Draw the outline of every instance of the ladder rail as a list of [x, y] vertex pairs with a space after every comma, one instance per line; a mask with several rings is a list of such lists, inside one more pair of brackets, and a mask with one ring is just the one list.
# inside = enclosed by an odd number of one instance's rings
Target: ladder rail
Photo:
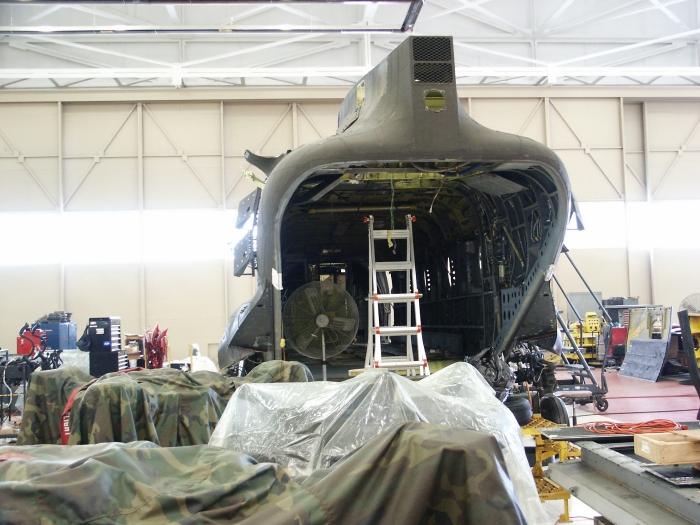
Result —
[[[374, 217], [370, 215], [364, 221], [368, 223], [370, 290], [368, 301], [368, 341], [365, 367], [396, 369], [405, 369], [408, 376], [415, 375], [417, 369], [421, 376], [430, 374], [423, 342], [419, 299], [423, 296], [418, 291], [418, 286], [412, 228], [413, 218], [410, 214], [406, 216], [406, 228], [402, 230], [374, 230]], [[376, 262], [375, 241], [385, 239], [406, 239], [406, 262]], [[395, 271], [405, 272], [406, 282], [406, 293], [392, 293], [391, 286], [387, 294], [379, 294], [377, 276], [378, 271], [388, 272]], [[406, 358], [399, 356], [382, 358], [381, 339], [383, 335], [401, 335], [406, 337]], [[394, 304], [406, 304], [406, 326], [393, 326]], [[379, 314], [379, 303], [391, 304], [392, 313], [388, 326], [382, 326]], [[412, 337], [416, 337], [418, 354], [416, 359]], [[387, 280], [391, 283], [390, 272]]]
[[[406, 216], [407, 223], [406, 234], [407, 232], [406, 247], [406, 262], [409, 267], [405, 272], [406, 292], [409, 293], [416, 287], [412, 285], [410, 278], [411, 274], [411, 268], [415, 268], [415, 262], [412, 251], [413, 244], [410, 215]], [[407, 361], [411, 362], [414, 361], [414, 354], [412, 341], [413, 337], [412, 335], [406, 335], [406, 355]], [[405, 303], [406, 305], [406, 325], [410, 326], [412, 313], [410, 304], [412, 303], [410, 301]], [[415, 369], [407, 369], [407, 375], [410, 374], [411, 376], [415, 374]]]
[[[376, 270], [375, 249], [374, 220], [373, 216], [369, 216], [370, 258], [370, 268], [372, 283], [372, 297], [371, 299], [374, 319], [379, 320], [379, 311], [378, 302], [372, 300], [373, 296], [378, 293], [378, 287]], [[381, 344], [379, 331], [375, 329], [375, 324], [371, 322], [371, 326], [367, 326], [370, 333], [370, 337], [374, 337], [374, 365], [377, 366], [377, 363], [381, 363]]]
[[[412, 279], [414, 287], [414, 291], [418, 292], [417, 283], [417, 275], [415, 263], [415, 256], [413, 238], [412, 216], [408, 215], [407, 218], [407, 225], [409, 232], [411, 259], [413, 261], [412, 274]], [[427, 360], [422, 335], [417, 337], [418, 349], [418, 354], [419, 360], [422, 360], [426, 369], [428, 368]], [[417, 297], [414, 301], [415, 315], [415, 323], [422, 331], [422, 322], [420, 312], [419, 300]]]
[[[367, 337], [368, 337], [366, 358], [365, 363], [365, 368], [371, 367], [374, 359], [374, 332], [373, 328], [374, 322], [374, 303], [370, 296], [367, 299], [368, 320], [367, 329]], [[371, 215], [366, 219], [369, 224], [368, 235], [368, 241], [369, 245], [368, 250], [369, 255], [368, 266], [369, 275], [368, 276], [368, 285], [370, 289], [370, 295], [376, 293], [376, 278], [374, 278], [374, 266], [373, 268], [374, 255], [373, 223], [374, 219]]]

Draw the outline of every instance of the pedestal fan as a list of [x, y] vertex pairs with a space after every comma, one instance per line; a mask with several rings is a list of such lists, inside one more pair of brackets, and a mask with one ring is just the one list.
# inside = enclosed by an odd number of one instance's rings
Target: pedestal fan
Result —
[[327, 359], [341, 353], [353, 342], [359, 326], [359, 316], [357, 306], [350, 294], [330, 280], [310, 282], [295, 290], [284, 305], [283, 313], [284, 333], [289, 345], [303, 355], [315, 359], [321, 359], [323, 367], [323, 381], [327, 379]]

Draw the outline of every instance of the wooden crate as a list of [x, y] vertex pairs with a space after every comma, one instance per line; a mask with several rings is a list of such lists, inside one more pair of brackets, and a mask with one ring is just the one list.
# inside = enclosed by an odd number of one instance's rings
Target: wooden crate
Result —
[[667, 433], [651, 434], [639, 434], [634, 436], [634, 444], [635, 454], [650, 460], [660, 465], [693, 464], [697, 467], [700, 463], [700, 430], [692, 430], [688, 431], [676, 431]]

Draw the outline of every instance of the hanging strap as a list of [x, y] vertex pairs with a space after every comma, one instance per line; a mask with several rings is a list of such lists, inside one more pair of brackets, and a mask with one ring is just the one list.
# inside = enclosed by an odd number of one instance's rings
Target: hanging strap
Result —
[[75, 389], [71, 394], [63, 410], [61, 418], [61, 440], [63, 445], [67, 445], [70, 437], [70, 414], [76, 395], [81, 391], [88, 388], [92, 384], [98, 380], [93, 378], [91, 381]]

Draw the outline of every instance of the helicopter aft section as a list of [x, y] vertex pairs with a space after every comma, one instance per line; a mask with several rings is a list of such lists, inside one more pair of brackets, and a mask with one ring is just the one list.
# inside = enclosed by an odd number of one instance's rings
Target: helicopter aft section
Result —
[[[246, 152], [246, 158], [267, 175], [263, 190], [257, 190], [241, 203], [240, 218], [251, 229], [236, 250], [234, 265], [238, 274], [252, 267], [258, 285], [254, 296], [231, 317], [219, 348], [219, 363], [223, 367], [257, 351], [269, 359], [290, 355], [321, 334], [316, 309], [313, 326], [306, 327], [301, 344], [287, 333], [291, 319], [283, 313], [296, 290], [312, 282], [330, 281], [344, 290], [357, 307], [357, 331], [348, 345], [364, 354], [364, 341], [377, 340], [368, 300], [375, 293], [420, 293], [421, 322], [416, 324], [415, 311], [401, 303], [379, 305], [377, 315], [384, 326], [420, 326], [427, 354], [461, 360], [479, 355], [482, 371], [495, 387], [504, 380], [500, 363], [519, 347], [533, 342], [544, 349], [552, 346], [556, 332], [556, 320], [549, 280], [561, 248], [572, 201], [567, 173], [559, 158], [545, 146], [529, 139], [487, 129], [471, 119], [460, 103], [455, 82], [452, 43], [450, 37], [409, 37], [353, 87], [340, 108], [337, 134], [269, 159]], [[372, 288], [365, 218], [372, 214], [376, 230], [402, 231], [406, 214], [417, 219], [413, 225], [416, 290], [408, 289], [406, 271], [377, 272], [379, 292]], [[406, 261], [406, 248], [400, 243], [376, 242], [376, 261]], [[390, 336], [393, 344], [404, 344], [412, 335]], [[379, 339], [384, 350], [392, 350], [387, 339]], [[254, 247], [251, 222], [258, 227]], [[336, 328], [348, 326], [353, 323], [335, 321]], [[482, 352], [492, 348], [494, 359]]]

